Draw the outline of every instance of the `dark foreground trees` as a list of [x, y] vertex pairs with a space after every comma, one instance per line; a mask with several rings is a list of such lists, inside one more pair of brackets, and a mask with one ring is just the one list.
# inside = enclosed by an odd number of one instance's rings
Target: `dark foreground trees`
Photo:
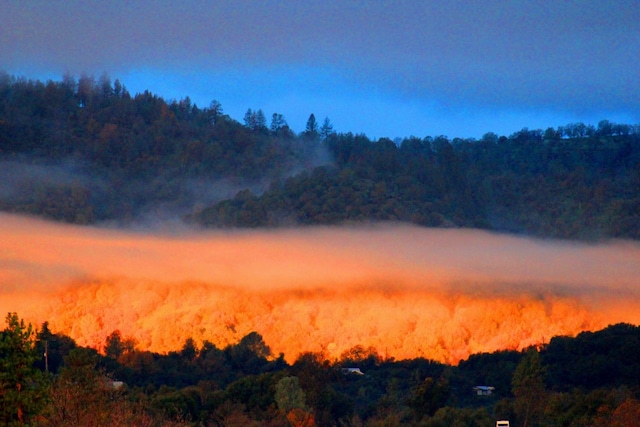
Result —
[[6, 327], [0, 334], [0, 425], [25, 425], [36, 421], [38, 415], [44, 408], [48, 394], [48, 386], [44, 374], [34, 366], [40, 355], [36, 352], [35, 339], [35, 332], [31, 324], [25, 324], [23, 320], [19, 319], [16, 313], [9, 313], [6, 318]]
[[[168, 354], [159, 354], [138, 350], [115, 330], [104, 344], [108, 354], [77, 346], [70, 338], [51, 333], [46, 322], [38, 334], [14, 313], [9, 313], [0, 339], [0, 425], [77, 426], [127, 425], [146, 426], [190, 425], [195, 426], [258, 425], [279, 426], [369, 426], [392, 425], [425, 426], [494, 426], [496, 419], [510, 419], [514, 425], [584, 426], [589, 425], [633, 426], [640, 413], [640, 377], [638, 371], [640, 327], [625, 324], [615, 325], [598, 332], [584, 333], [575, 338], [557, 337], [542, 348], [474, 355], [457, 366], [448, 366], [428, 360], [384, 360], [374, 350], [356, 346], [336, 360], [325, 360], [320, 354], [304, 353], [290, 366], [279, 356], [274, 355], [258, 333], [250, 333], [236, 344], [220, 349], [208, 341], [200, 345], [189, 339], [182, 349]], [[45, 338], [53, 344], [50, 351], [62, 358], [62, 365], [48, 372], [38, 363], [43, 356], [36, 340]], [[494, 386], [493, 395], [477, 395], [473, 388], [478, 385]], [[584, 371], [590, 362], [591, 371]]]
[[[180, 425], [205, 426], [326, 426], [345, 425], [362, 426], [399, 425], [436, 427], [457, 425], [491, 427], [497, 419], [510, 419], [513, 425], [583, 426], [588, 425], [630, 426], [639, 419], [640, 409], [638, 377], [633, 374], [638, 366], [637, 350], [640, 328], [630, 325], [615, 325], [598, 332], [584, 333], [575, 338], [557, 337], [542, 348], [474, 355], [457, 366], [448, 366], [422, 359], [396, 361], [383, 359], [371, 348], [355, 347], [335, 360], [325, 360], [320, 354], [304, 353], [291, 365], [273, 354], [260, 335], [253, 331], [237, 343], [220, 349], [211, 343], [187, 340], [181, 350], [164, 355], [138, 350], [132, 342], [117, 331], [109, 335], [102, 354], [93, 349], [76, 346], [70, 338], [52, 333], [45, 322], [38, 335], [14, 313], [9, 313], [5, 330], [0, 332], [2, 425], [70, 426], [107, 425], [165, 426]], [[63, 359], [61, 366], [47, 372], [39, 363], [44, 355], [38, 349], [44, 339], [51, 344], [50, 351]], [[473, 387], [483, 385], [495, 386], [492, 395], [478, 396]], [[611, 370], [612, 366], [626, 364], [625, 369]], [[592, 371], [578, 373], [587, 363]]]

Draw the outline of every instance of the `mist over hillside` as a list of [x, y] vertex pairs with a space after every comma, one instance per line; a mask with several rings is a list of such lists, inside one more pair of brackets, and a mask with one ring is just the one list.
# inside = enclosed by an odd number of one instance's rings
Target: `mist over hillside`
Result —
[[[0, 360], [8, 360], [28, 348], [30, 391], [45, 389], [49, 399], [38, 410], [54, 425], [63, 425], [72, 413], [87, 424], [101, 412], [115, 425], [148, 425], [152, 419], [167, 425], [271, 422], [275, 425], [386, 425], [494, 425], [494, 419], [527, 420], [532, 401], [534, 418], [552, 425], [626, 425], [638, 419], [638, 296], [640, 220], [640, 126], [601, 121], [597, 127], [578, 123], [542, 130], [524, 129], [506, 137], [489, 132], [479, 140], [434, 136], [371, 140], [364, 134], [338, 133], [331, 124], [310, 114], [304, 133], [294, 134], [281, 114], [272, 113], [270, 126], [263, 110], [248, 109], [242, 123], [226, 115], [217, 101], [202, 109], [187, 99], [167, 101], [148, 92], [131, 95], [118, 79], [65, 76], [61, 82], [39, 82], [0, 74], [0, 293], [0, 309], [10, 313], [0, 337]], [[124, 380], [123, 391], [105, 390], [105, 375]], [[27, 334], [15, 311], [41, 329]], [[298, 407], [287, 406], [282, 390], [298, 395]], [[490, 397], [469, 394], [478, 385], [493, 388]], [[84, 402], [81, 408], [70, 408], [67, 403]], [[16, 335], [25, 343], [3, 339]]]
[[589, 239], [640, 237], [640, 131], [637, 125], [618, 124], [603, 120], [596, 127], [579, 123], [541, 130], [524, 129], [506, 137], [489, 132], [479, 140], [433, 136], [370, 140], [366, 135], [336, 132], [327, 117], [323, 120], [310, 114], [304, 133], [294, 134], [281, 113], [266, 114], [260, 109], [248, 109], [242, 123], [224, 114], [223, 106], [214, 100], [207, 108], [192, 104], [189, 98], [167, 101], [148, 92], [131, 95], [119, 80], [111, 81], [109, 77], [66, 76], [60, 81], [36, 81], [0, 75], [0, 209], [7, 212], [25, 213], [78, 224], [139, 224], [177, 220], [208, 227], [265, 227], [348, 224], [385, 221], [403, 222], [432, 227], [467, 227], [551, 237]]

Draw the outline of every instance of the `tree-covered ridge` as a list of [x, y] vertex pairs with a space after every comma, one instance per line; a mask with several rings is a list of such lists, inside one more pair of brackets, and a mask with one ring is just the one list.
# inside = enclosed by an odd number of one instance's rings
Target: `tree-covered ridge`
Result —
[[[557, 336], [541, 348], [473, 355], [455, 367], [423, 359], [405, 360], [385, 359], [373, 350], [357, 346], [343, 353], [339, 359], [327, 360], [322, 354], [304, 353], [291, 365], [280, 356], [273, 355], [258, 333], [250, 333], [237, 343], [221, 349], [206, 341], [199, 346], [189, 339], [179, 351], [161, 354], [138, 350], [135, 342], [116, 331], [109, 335], [101, 351], [79, 346], [69, 337], [51, 332], [46, 322], [37, 332], [14, 313], [8, 313], [5, 329], [0, 331], [0, 414], [3, 425], [140, 425], [157, 426], [182, 425], [205, 426], [242, 425], [296, 426], [379, 425], [438, 426], [494, 426], [497, 419], [509, 419], [515, 425], [554, 425], [571, 426], [600, 425], [628, 426], [640, 416], [640, 360], [639, 353], [640, 327], [624, 324], [613, 325], [601, 331], [583, 333], [574, 338]], [[478, 388], [492, 391], [487, 395], [479, 395]]]
[[471, 227], [565, 238], [640, 237], [640, 135], [633, 127], [612, 133], [610, 123], [602, 121], [597, 129], [590, 128], [584, 136], [568, 138], [575, 133], [571, 126], [545, 132], [523, 130], [507, 138], [488, 133], [480, 140], [449, 139], [445, 137], [409, 138], [395, 142], [385, 139], [370, 141], [364, 135], [333, 134], [323, 142], [336, 162], [292, 177], [259, 196], [244, 192], [203, 210], [195, 219], [203, 224], [219, 226], [265, 226], [285, 224], [334, 224], [364, 221], [400, 221], [438, 227]]
[[328, 118], [320, 125], [312, 113], [303, 132], [294, 134], [282, 113], [272, 113], [270, 125], [263, 110], [248, 109], [242, 124], [225, 115], [219, 101], [201, 109], [187, 98], [169, 102], [148, 92], [132, 96], [117, 79], [66, 76], [60, 82], [19, 79], [0, 74], [0, 209], [41, 215], [55, 219], [82, 224], [106, 221], [130, 221], [145, 216], [178, 215], [201, 225], [219, 227], [252, 227], [350, 223], [366, 221], [400, 221], [435, 227], [472, 227], [553, 237], [591, 239], [614, 237], [640, 239], [640, 126], [601, 121], [597, 127], [576, 123], [544, 130], [523, 129], [507, 137], [488, 132], [480, 140], [438, 137], [370, 140], [366, 135], [335, 132]]
[[187, 211], [197, 204], [227, 197], [246, 187], [259, 191], [271, 182], [326, 161], [312, 144], [302, 144], [304, 138], [295, 137], [282, 116], [275, 117], [271, 130], [251, 122], [243, 125], [224, 114], [220, 104], [214, 100], [208, 108], [199, 108], [187, 98], [169, 102], [148, 92], [132, 96], [117, 79], [113, 84], [106, 75], [97, 80], [86, 75], [78, 79], [66, 75], [62, 82], [41, 82], [15, 78], [0, 74], [0, 159], [4, 161], [3, 185], [0, 185], [0, 207], [5, 210], [32, 213], [70, 222], [87, 223], [109, 220], [128, 220], [160, 206], [168, 210]]

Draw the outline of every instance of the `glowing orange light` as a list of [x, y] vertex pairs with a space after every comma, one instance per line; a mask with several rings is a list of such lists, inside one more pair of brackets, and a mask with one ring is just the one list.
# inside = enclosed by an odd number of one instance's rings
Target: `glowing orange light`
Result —
[[275, 354], [284, 353], [289, 362], [305, 351], [321, 352], [332, 359], [354, 346], [373, 347], [381, 355], [400, 359], [421, 356], [453, 364], [473, 353], [522, 348], [546, 342], [555, 335], [574, 335], [581, 331], [598, 329], [617, 322], [640, 323], [640, 302], [637, 289], [640, 276], [640, 245], [629, 242], [592, 245], [534, 240], [467, 230], [433, 230], [404, 226], [390, 226], [242, 232], [187, 232], [158, 234], [59, 225], [11, 215], [0, 215], [0, 312], [15, 311], [33, 324], [48, 321], [52, 330], [69, 335], [79, 343], [101, 349], [107, 336], [116, 329], [136, 340], [139, 349], [164, 352], [181, 348], [187, 338], [210, 341], [220, 347], [236, 342], [251, 331], [259, 332]]

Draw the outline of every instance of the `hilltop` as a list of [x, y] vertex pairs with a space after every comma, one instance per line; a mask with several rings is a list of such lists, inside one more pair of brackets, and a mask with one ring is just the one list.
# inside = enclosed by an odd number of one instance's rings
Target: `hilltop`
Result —
[[270, 126], [262, 109], [248, 110], [242, 123], [226, 115], [217, 100], [202, 109], [187, 98], [168, 101], [149, 92], [131, 95], [118, 79], [66, 76], [60, 81], [34, 81], [0, 74], [0, 210], [25, 213], [78, 224], [116, 223], [123, 224], [177, 218], [208, 227], [270, 227], [391, 221], [407, 222], [430, 227], [465, 227], [570, 239], [640, 238], [640, 129], [638, 125], [616, 124], [603, 119], [596, 127], [578, 123], [543, 130], [526, 128], [506, 137], [489, 132], [479, 140], [433, 136], [370, 140], [366, 135], [335, 132], [328, 117], [321, 124], [311, 113], [304, 132], [295, 135], [282, 114], [272, 113]]

